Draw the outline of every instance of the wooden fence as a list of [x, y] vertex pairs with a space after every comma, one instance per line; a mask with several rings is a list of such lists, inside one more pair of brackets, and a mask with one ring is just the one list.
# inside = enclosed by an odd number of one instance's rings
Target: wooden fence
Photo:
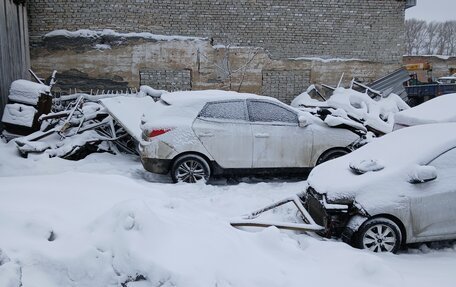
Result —
[[0, 0], [0, 120], [8, 97], [10, 84], [17, 79], [24, 78], [29, 79], [28, 70], [30, 65], [29, 46], [29, 41], [27, 21], [27, 10], [24, 1]]

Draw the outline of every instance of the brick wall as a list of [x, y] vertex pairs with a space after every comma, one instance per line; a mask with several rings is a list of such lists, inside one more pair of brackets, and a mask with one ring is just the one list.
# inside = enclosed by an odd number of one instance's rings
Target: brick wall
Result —
[[140, 70], [140, 84], [152, 86], [157, 89], [169, 91], [184, 91], [192, 89], [191, 74], [191, 70], [187, 69], [181, 70], [167, 70], [163, 69], [159, 70], [151, 69], [145, 70]]
[[272, 70], [263, 70], [262, 77], [262, 95], [274, 97], [284, 102], [289, 103], [298, 95], [307, 89], [310, 84], [310, 70], [292, 70], [288, 71]]
[[403, 54], [403, 39], [405, 2], [396, 0], [261, 0], [216, 0], [116, 0], [28, 0], [31, 42], [39, 42], [42, 35], [50, 31], [58, 29], [76, 30], [81, 29], [111, 29], [121, 32], [141, 32], [145, 31], [159, 34], [172, 35], [205, 36], [212, 40], [212, 44], [234, 44], [244, 46], [260, 46], [268, 50], [272, 58], [306, 57], [349, 58], [366, 59], [386, 63], [399, 63]]

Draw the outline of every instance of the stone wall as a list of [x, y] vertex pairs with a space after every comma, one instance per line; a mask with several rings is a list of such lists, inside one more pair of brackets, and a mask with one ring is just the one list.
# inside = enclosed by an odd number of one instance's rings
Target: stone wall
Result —
[[268, 51], [272, 59], [305, 57], [342, 58], [353, 58], [386, 63], [399, 63], [403, 54], [405, 1], [395, 0], [288, 0], [239, 0], [235, 1], [229, 0], [121, 0], [28, 0], [31, 42], [37, 46], [45, 33], [58, 29], [76, 30], [81, 29], [111, 29], [121, 32], [148, 32], [167, 35], [181, 35], [207, 37], [212, 44], [261, 47]]
[[57, 74], [58, 86], [65, 90], [77, 88], [84, 91], [97, 90], [112, 90], [139, 87], [140, 84], [147, 84], [158, 89], [190, 89], [194, 90], [209, 89], [221, 89], [262, 94], [276, 97], [288, 103], [307, 88], [309, 84], [322, 83], [335, 86], [344, 72], [343, 84], [347, 85], [353, 77], [366, 82], [370, 82], [400, 67], [399, 63], [387, 64], [369, 61], [305, 59], [273, 59], [265, 49], [250, 47], [231, 47], [213, 46], [209, 40], [154, 40], [137, 38], [133, 40], [117, 39], [110, 39], [110, 44], [100, 49], [98, 39], [50, 39], [46, 40], [47, 44], [31, 49], [32, 67], [39, 75], [44, 77], [51, 74], [55, 68], [60, 72]]

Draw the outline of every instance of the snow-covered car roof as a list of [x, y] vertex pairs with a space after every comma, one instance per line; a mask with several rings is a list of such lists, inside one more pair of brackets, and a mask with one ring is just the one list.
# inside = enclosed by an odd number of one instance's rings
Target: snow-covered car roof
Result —
[[211, 90], [205, 90], [201, 91], [183, 91], [175, 92], [164, 94], [161, 97], [162, 100], [171, 105], [188, 106], [194, 105], [197, 107], [201, 106], [208, 102], [215, 101], [233, 100], [238, 99], [242, 100], [249, 99], [265, 99], [273, 101], [281, 102], [274, 98], [262, 96], [246, 93], [239, 93], [231, 91]]
[[448, 122], [456, 122], [456, 94], [449, 94], [440, 96], [419, 105], [413, 108], [399, 112], [400, 113], [395, 114], [395, 124], [405, 126], [411, 126], [431, 123]]
[[[423, 125], [397, 130], [373, 141], [361, 148], [345, 156], [329, 161], [318, 166], [309, 175], [308, 182], [318, 193], [326, 194], [329, 201], [345, 199], [350, 200], [363, 201], [364, 205], [377, 205], [385, 201], [389, 202], [401, 196], [401, 192], [406, 194], [412, 187], [408, 181], [411, 169], [419, 165], [425, 165], [444, 152], [456, 146], [456, 123], [441, 123], [435, 124]], [[349, 166], [363, 168], [370, 168], [377, 171], [369, 171], [362, 174], [357, 173]]]

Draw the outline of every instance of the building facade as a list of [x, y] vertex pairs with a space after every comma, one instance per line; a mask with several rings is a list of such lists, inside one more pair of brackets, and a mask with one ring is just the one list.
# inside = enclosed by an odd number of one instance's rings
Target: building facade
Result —
[[404, 10], [414, 1], [386, 0], [343, 0], [339, 1], [295, 0], [242, 0], [238, 1], [214, 0], [113, 0], [28, 0], [32, 66], [42, 76], [46, 76], [54, 69], [59, 70], [63, 89], [74, 83], [85, 89], [119, 89], [147, 84], [155, 88], [172, 90], [217, 88], [253, 92], [274, 96], [286, 101], [297, 95], [310, 84], [316, 82], [336, 84], [343, 72], [347, 81], [354, 77], [367, 82], [401, 66], [404, 47]]

